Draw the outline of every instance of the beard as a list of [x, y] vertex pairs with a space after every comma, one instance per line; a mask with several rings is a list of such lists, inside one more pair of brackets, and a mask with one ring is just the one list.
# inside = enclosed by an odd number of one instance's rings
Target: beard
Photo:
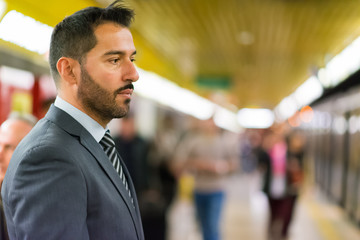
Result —
[[133, 90], [133, 85], [130, 83], [124, 87], [120, 88], [113, 92], [108, 91], [95, 82], [84, 67], [81, 64], [81, 81], [79, 85], [77, 96], [81, 102], [86, 111], [93, 114], [101, 119], [108, 120], [115, 118], [120, 118], [125, 117], [129, 110], [130, 98], [125, 100], [119, 105], [116, 100], [117, 95], [124, 89], [132, 88]]

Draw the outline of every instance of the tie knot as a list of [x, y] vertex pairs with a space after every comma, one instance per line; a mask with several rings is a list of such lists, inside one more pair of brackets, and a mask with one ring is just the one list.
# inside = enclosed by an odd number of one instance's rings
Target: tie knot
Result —
[[105, 135], [104, 136], [101, 140], [100, 143], [103, 148], [105, 148], [114, 147], [115, 145], [114, 141], [110, 135], [109, 131], [106, 131]]

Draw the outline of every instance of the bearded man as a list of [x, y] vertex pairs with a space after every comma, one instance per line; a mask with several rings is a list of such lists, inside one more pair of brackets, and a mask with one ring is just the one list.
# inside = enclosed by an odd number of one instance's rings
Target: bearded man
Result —
[[4, 207], [10, 239], [73, 239], [80, 240], [91, 239], [144, 240], [144, 235], [136, 195], [130, 176], [121, 158], [116, 151], [107, 127], [111, 119], [124, 117], [127, 113], [133, 90], [133, 84], [139, 77], [134, 65], [136, 51], [129, 28], [134, 16], [133, 11], [123, 6], [118, 0], [106, 8], [88, 7], [67, 17], [54, 28], [51, 39], [49, 60], [51, 72], [57, 86], [58, 96], [46, 115], [31, 131], [15, 151], [3, 184], [2, 192]]

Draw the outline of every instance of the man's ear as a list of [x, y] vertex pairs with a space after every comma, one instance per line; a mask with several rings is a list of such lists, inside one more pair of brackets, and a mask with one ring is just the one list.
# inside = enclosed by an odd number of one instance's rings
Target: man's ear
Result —
[[58, 60], [57, 65], [57, 67], [59, 74], [63, 80], [65, 80], [68, 84], [72, 85], [73, 84], [78, 84], [79, 76], [78, 78], [77, 73], [79, 73], [79, 70], [80, 66], [78, 62], [74, 59], [66, 57], [62, 57]]

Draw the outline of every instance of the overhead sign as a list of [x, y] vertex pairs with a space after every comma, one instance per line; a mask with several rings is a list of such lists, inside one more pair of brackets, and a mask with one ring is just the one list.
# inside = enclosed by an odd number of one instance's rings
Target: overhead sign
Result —
[[204, 88], [215, 89], [219, 89], [226, 90], [230, 89], [231, 85], [231, 80], [229, 76], [199, 76], [196, 78], [196, 82], [197, 86]]

